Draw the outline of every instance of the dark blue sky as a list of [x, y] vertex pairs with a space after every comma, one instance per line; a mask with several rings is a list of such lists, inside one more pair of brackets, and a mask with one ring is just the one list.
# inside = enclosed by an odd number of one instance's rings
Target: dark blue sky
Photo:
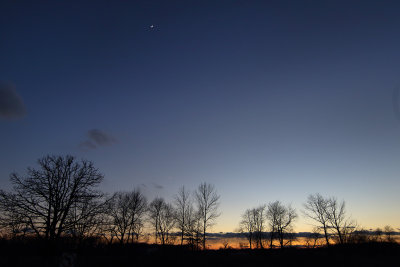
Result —
[[9, 188], [8, 176], [13, 171], [24, 172], [27, 166], [34, 166], [36, 159], [48, 154], [71, 154], [91, 160], [106, 176], [104, 191], [127, 190], [139, 186], [151, 197], [158, 195], [170, 198], [182, 184], [193, 189], [203, 180], [215, 184], [221, 195], [223, 215], [215, 229], [230, 231], [235, 227], [243, 210], [259, 204], [279, 199], [300, 208], [309, 193], [319, 192], [345, 199], [353, 216], [367, 227], [393, 224], [400, 219], [398, 210], [400, 181], [400, 121], [396, 119], [393, 105], [399, 104], [393, 93], [400, 83], [400, 5], [395, 1], [106, 1], [87, 3], [2, 1], [0, 5], [0, 64], [1, 96], [13, 98], [21, 109], [17, 112], [0, 101], [0, 188]]

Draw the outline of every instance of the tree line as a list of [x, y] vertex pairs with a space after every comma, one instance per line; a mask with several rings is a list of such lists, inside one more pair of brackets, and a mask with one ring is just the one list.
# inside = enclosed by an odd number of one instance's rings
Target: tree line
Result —
[[[285, 205], [279, 201], [275, 201], [268, 204], [260, 206], [256, 208], [246, 210], [243, 214], [240, 224], [240, 231], [244, 233], [249, 243], [249, 247], [263, 248], [268, 245], [271, 249], [274, 245], [274, 240], [277, 240], [281, 248], [292, 242], [293, 225], [298, 217], [297, 211], [289, 205]], [[330, 239], [336, 239], [335, 243], [344, 244], [356, 228], [355, 222], [350, 219], [346, 214], [344, 201], [338, 202], [335, 197], [325, 198], [319, 194], [312, 195], [308, 197], [307, 201], [304, 205], [304, 215], [312, 220], [317, 224], [313, 232], [319, 237], [322, 233], [326, 241], [326, 245], [330, 246]], [[268, 231], [268, 235], [264, 232]]]
[[220, 197], [213, 185], [205, 183], [200, 184], [194, 193], [190, 193], [186, 188], [182, 187], [176, 195], [173, 202], [169, 203], [162, 198], [157, 197], [149, 203], [147, 199], [139, 189], [128, 192], [117, 192], [108, 196], [97, 189], [104, 177], [94, 166], [92, 162], [85, 160], [78, 161], [74, 156], [67, 156], [47, 156], [38, 160], [39, 168], [28, 168], [26, 176], [22, 176], [16, 173], [11, 174], [10, 179], [13, 187], [11, 193], [0, 189], [0, 224], [3, 233], [7, 233], [13, 237], [33, 235], [40, 239], [51, 241], [56, 241], [66, 236], [79, 240], [89, 237], [103, 238], [109, 242], [117, 241], [121, 243], [136, 242], [143, 233], [146, 225], [152, 228], [155, 243], [164, 244], [173, 244], [179, 236], [172, 230], [177, 229], [179, 233], [180, 243], [190, 245], [194, 248], [206, 248], [207, 232], [220, 214], [218, 210]]
[[[220, 197], [212, 184], [201, 183], [193, 193], [182, 186], [170, 203], [158, 196], [150, 202], [138, 188], [128, 192], [116, 192], [110, 196], [97, 189], [104, 177], [90, 160], [77, 160], [74, 156], [66, 156], [46, 156], [38, 160], [38, 168], [28, 168], [25, 177], [13, 172], [9, 177], [13, 187], [10, 192], [0, 190], [0, 225], [2, 233], [12, 237], [23, 236], [35, 236], [40, 239], [55, 242], [64, 237], [70, 237], [80, 242], [86, 238], [100, 238], [108, 242], [131, 243], [140, 241], [149, 230], [155, 243], [164, 245], [173, 244], [187, 245], [194, 249], [207, 248], [207, 232], [219, 216]], [[281, 248], [291, 244], [295, 237], [293, 233], [294, 225], [299, 216], [295, 209], [277, 200], [245, 211], [239, 224], [239, 230], [247, 240], [249, 248], [272, 248], [277, 246]], [[311, 194], [304, 204], [303, 215], [314, 221], [315, 227], [309, 239], [314, 239], [314, 244], [322, 237], [326, 246], [333, 244], [342, 244], [354, 241], [355, 237], [362, 238], [355, 222], [347, 215], [344, 201], [339, 202], [335, 197], [325, 197], [319, 194]], [[388, 226], [383, 230], [389, 238], [394, 229]], [[376, 236], [384, 232], [380, 229], [376, 229]]]
[[[345, 201], [339, 201], [334, 197], [325, 197], [318, 193], [314, 194], [310, 194], [303, 206], [303, 215], [314, 222], [314, 227], [311, 233], [306, 236], [305, 245], [308, 247], [316, 247], [318, 243], [329, 247], [332, 244], [360, 243], [369, 242], [394, 242], [394, 229], [389, 226], [385, 226], [383, 230], [379, 228], [368, 231], [359, 227], [355, 221], [346, 212]], [[293, 231], [295, 221], [298, 217], [297, 211], [289, 205], [285, 205], [278, 200], [269, 204], [246, 210], [243, 214], [239, 226], [239, 230], [246, 238], [250, 249], [255, 248], [276, 247], [275, 242], [281, 248], [292, 243], [295, 238]], [[322, 239], [325, 241], [322, 244], [318, 241]]]

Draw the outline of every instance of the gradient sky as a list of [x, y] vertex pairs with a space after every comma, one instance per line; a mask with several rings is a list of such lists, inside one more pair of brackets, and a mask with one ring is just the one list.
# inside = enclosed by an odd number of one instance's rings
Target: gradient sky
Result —
[[[0, 6], [0, 96], [12, 99], [6, 104], [0, 99], [0, 188], [10, 189], [9, 174], [14, 171], [23, 174], [27, 166], [35, 166], [36, 160], [47, 154], [70, 154], [93, 161], [106, 177], [101, 189], [110, 192], [140, 187], [150, 200], [157, 195], [170, 199], [182, 185], [193, 190], [203, 181], [214, 184], [221, 196], [221, 216], [213, 231], [235, 231], [244, 209], [277, 200], [291, 204], [300, 211], [308, 195], [316, 192], [346, 200], [348, 212], [362, 226], [369, 228], [389, 224], [396, 228], [400, 227], [400, 123], [398, 90], [400, 83], [400, 4], [396, 1], [149, 1], [95, 1], [86, 4], [57, 1], [1, 1]], [[312, 229], [301, 215], [295, 230], [306, 231]]]

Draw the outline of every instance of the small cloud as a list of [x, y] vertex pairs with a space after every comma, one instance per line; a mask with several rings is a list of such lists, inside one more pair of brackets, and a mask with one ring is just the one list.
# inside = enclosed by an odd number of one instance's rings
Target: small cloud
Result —
[[87, 132], [88, 137], [88, 140], [86, 140], [80, 143], [79, 147], [83, 148], [84, 149], [96, 149], [97, 147], [110, 145], [116, 142], [116, 140], [114, 137], [107, 133], [98, 129], [92, 129]]
[[152, 183], [153, 187], [159, 190], [162, 190], [164, 187], [161, 185], [154, 183]]
[[1, 82], [0, 83], [0, 117], [10, 119], [23, 117], [26, 113], [26, 109], [21, 97], [20, 96], [16, 91], [14, 85], [9, 83]]
[[89, 139], [97, 145], [100, 146], [109, 145], [115, 143], [115, 138], [108, 134], [100, 130], [96, 129], [93, 129], [88, 131], [88, 135]]

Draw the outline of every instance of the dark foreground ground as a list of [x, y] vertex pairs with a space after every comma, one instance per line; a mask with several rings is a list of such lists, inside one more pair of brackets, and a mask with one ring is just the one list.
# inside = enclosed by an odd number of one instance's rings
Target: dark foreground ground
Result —
[[223, 250], [195, 251], [177, 246], [163, 247], [144, 244], [134, 244], [121, 246], [117, 244], [109, 245], [90, 245], [78, 246], [48, 244], [36, 241], [14, 241], [0, 240], [0, 266], [4, 267], [13, 266], [59, 266], [92, 267], [113, 266], [117, 267], [124, 266], [353, 266], [400, 266], [400, 245], [393, 243], [368, 243], [312, 249], [298, 249], [292, 248], [268, 250]]

